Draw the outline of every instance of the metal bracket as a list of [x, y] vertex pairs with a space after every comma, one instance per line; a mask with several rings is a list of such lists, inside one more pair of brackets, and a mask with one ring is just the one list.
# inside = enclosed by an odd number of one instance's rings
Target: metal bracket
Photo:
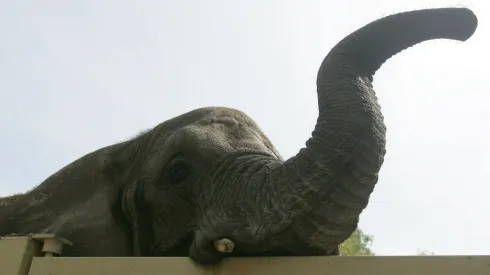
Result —
[[44, 252], [44, 257], [48, 257], [59, 256], [62, 254], [64, 244], [72, 247], [73, 243], [64, 238], [57, 236], [54, 234], [36, 234], [30, 233], [32, 234], [13, 234], [1, 237], [1, 239], [9, 239], [21, 237], [28, 237], [28, 238], [42, 243], [43, 244], [41, 252]]

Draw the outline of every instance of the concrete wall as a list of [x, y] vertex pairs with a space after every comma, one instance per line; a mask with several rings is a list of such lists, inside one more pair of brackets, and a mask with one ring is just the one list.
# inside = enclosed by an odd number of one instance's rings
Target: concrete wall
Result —
[[286, 257], [264, 258], [235, 258], [226, 260], [220, 266], [207, 270], [195, 265], [187, 258], [140, 258], [136, 257], [126, 258], [73, 258], [60, 256], [63, 243], [69, 246], [69, 242], [52, 235], [31, 235], [27, 236], [4, 237], [0, 239], [0, 275], [7, 275], [109, 275], [126, 275], [133, 274], [140, 275], [161, 274], [184, 275], [212, 274], [227, 275], [269, 275], [273, 274], [292, 275], [326, 274], [331, 275], [466, 275], [490, 275], [490, 256], [401, 256], [347, 257]]

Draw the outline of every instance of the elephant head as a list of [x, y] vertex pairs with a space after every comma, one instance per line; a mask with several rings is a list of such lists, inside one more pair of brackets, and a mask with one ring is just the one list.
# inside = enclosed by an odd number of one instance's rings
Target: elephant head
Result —
[[[317, 80], [319, 116], [311, 137], [295, 156], [284, 160], [253, 120], [238, 110], [215, 107], [198, 109], [169, 120], [131, 140], [98, 150], [76, 161], [49, 178], [36, 189], [20, 196], [31, 196], [31, 207], [24, 206], [16, 211], [32, 218], [16, 222], [18, 231], [22, 223], [24, 230], [44, 230], [63, 234], [77, 245], [68, 255], [110, 256], [119, 255], [154, 256], [189, 256], [196, 262], [204, 265], [217, 263], [226, 256], [336, 255], [340, 244], [356, 229], [360, 215], [367, 205], [384, 159], [386, 129], [380, 107], [371, 83], [373, 75], [387, 59], [405, 49], [429, 39], [445, 38], [464, 41], [472, 36], [477, 26], [477, 18], [470, 10], [462, 8], [444, 8], [413, 11], [391, 15], [368, 24], [344, 38], [327, 55], [320, 67]], [[32, 226], [34, 208], [48, 213], [41, 226]], [[6, 220], [7, 207], [22, 199], [4, 198], [3, 220]], [[216, 240], [227, 239], [234, 249], [216, 248]], [[32, 199], [36, 194], [45, 202], [39, 207]]]

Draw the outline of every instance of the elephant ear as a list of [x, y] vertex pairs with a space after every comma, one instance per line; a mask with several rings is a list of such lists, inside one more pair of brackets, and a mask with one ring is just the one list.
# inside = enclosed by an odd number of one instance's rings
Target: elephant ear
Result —
[[152, 254], [152, 247], [154, 247], [154, 233], [152, 230], [152, 212], [145, 199], [146, 186], [149, 181], [143, 177], [139, 177], [141, 173], [138, 166], [133, 164], [138, 163], [138, 156], [141, 156], [141, 144], [145, 142], [145, 136], [148, 130], [127, 141], [108, 147], [105, 154], [102, 165], [104, 174], [120, 191], [119, 195], [120, 199], [119, 206], [129, 228], [128, 237], [130, 237], [132, 245], [132, 256], [148, 256]]
[[152, 247], [155, 245], [154, 240], [154, 233], [152, 230], [151, 210], [145, 200], [145, 189], [146, 181], [143, 179], [133, 181], [133, 182], [125, 186], [122, 195], [122, 210], [126, 218], [130, 225], [131, 230], [132, 248], [132, 256], [152, 256]]

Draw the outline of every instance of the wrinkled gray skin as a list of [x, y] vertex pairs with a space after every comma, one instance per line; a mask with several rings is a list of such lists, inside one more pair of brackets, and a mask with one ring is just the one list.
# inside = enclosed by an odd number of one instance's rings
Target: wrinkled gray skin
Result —
[[[340, 244], [356, 229], [360, 214], [366, 206], [377, 181], [385, 153], [385, 124], [371, 83], [373, 75], [388, 58], [404, 49], [426, 40], [444, 38], [464, 41], [472, 36], [477, 26], [477, 17], [469, 10], [461, 7], [423, 10], [392, 15], [369, 24], [348, 36], [335, 46], [322, 63], [317, 80], [319, 107], [319, 117], [311, 137], [296, 155], [285, 161], [251, 118], [236, 110], [216, 107], [198, 109], [169, 120], [131, 140], [103, 148], [84, 156], [65, 167], [29, 192], [0, 199], [0, 234], [55, 232], [74, 242], [73, 247], [66, 249], [64, 256], [189, 256], [196, 262], [203, 265], [218, 263], [224, 256], [303, 255], [336, 255]], [[214, 249], [212, 241], [226, 236], [235, 243], [235, 251], [229, 255], [221, 254]]]

